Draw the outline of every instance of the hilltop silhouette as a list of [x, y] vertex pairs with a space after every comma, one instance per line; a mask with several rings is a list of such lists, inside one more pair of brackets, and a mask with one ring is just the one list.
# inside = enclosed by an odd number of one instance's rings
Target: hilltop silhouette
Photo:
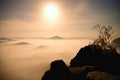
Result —
[[55, 36], [48, 38], [50, 39], [64, 39], [64, 38], [57, 35]]
[[25, 42], [19, 42], [14, 45], [29, 45], [29, 43]]
[[0, 43], [9, 42], [10, 41], [14, 41], [14, 40], [9, 38], [1, 37], [0, 39]]

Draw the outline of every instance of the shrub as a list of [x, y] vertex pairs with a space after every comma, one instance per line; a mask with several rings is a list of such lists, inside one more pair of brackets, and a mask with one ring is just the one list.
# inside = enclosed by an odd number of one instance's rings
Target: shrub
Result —
[[113, 30], [112, 32], [112, 27], [110, 26], [106, 26], [99, 24], [97, 24], [92, 28], [97, 29], [95, 30], [99, 33], [98, 37], [99, 38], [95, 40], [93, 44], [94, 45], [98, 45], [102, 47], [110, 46], [109, 45], [112, 38]]

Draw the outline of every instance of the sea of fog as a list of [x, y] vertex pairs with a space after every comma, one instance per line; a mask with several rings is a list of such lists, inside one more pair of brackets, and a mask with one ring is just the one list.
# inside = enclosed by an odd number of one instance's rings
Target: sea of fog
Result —
[[15, 39], [14, 41], [10, 41], [2, 43], [0, 43], [0, 78], [4, 80], [41, 80], [41, 78], [44, 74], [45, 71], [49, 69], [50, 63], [55, 60], [60, 59], [64, 60], [67, 65], [69, 65], [71, 59], [76, 55], [80, 48], [93, 42], [93, 40], [87, 39]]

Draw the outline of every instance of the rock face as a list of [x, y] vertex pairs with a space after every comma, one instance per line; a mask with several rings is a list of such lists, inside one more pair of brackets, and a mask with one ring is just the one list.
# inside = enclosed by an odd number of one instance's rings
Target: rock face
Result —
[[92, 66], [94, 66], [98, 69], [104, 71], [106, 71], [118, 73], [120, 72], [120, 64], [119, 66], [120, 62], [119, 64], [120, 60], [120, 56], [116, 51], [114, 48], [108, 49], [103, 49], [99, 46], [95, 45], [88, 45], [90, 46], [85, 46], [85, 47], [80, 49], [80, 50], [75, 57], [71, 60], [70, 65], [70, 67], [79, 67], [87, 65]]
[[73, 79], [76, 80], [86, 80], [86, 78], [87, 80], [86, 75], [89, 73], [87, 72], [94, 71], [97, 69], [93, 66], [85, 66], [81, 67], [73, 67], [69, 68]]
[[70, 72], [68, 68], [62, 60], [55, 60], [57, 61], [53, 61], [51, 64], [50, 70], [47, 71], [42, 78], [42, 80], [72, 80]]
[[50, 70], [46, 71], [46, 72], [42, 78], [42, 80], [120, 80], [120, 56], [116, 51], [116, 49], [112, 48], [109, 49], [105, 48], [104, 49], [101, 47], [97, 45], [87, 45], [89, 46], [85, 46], [85, 47], [80, 49], [76, 56], [71, 60], [70, 65], [68, 68], [62, 60], [57, 60], [52, 62], [51, 65]]
[[89, 72], [87, 76], [87, 79], [90, 80], [120, 80], [120, 76], [119, 75], [115, 75], [110, 73], [98, 71], [91, 71], [93, 72]]

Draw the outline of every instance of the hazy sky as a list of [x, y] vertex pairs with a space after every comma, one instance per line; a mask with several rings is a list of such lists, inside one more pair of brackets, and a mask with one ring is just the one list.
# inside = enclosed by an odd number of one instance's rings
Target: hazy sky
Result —
[[[97, 35], [95, 31], [92, 27], [96, 24], [101, 24], [109, 26], [109, 25], [113, 27], [115, 32], [114, 35], [116, 36], [120, 36], [120, 0], [0, 0], [0, 37], [48, 37], [56, 35], [59, 35], [65, 37], [94, 37]], [[58, 10], [58, 17], [55, 19], [57, 20], [47, 20], [44, 15], [44, 10], [47, 5], [51, 3], [55, 5]]]

